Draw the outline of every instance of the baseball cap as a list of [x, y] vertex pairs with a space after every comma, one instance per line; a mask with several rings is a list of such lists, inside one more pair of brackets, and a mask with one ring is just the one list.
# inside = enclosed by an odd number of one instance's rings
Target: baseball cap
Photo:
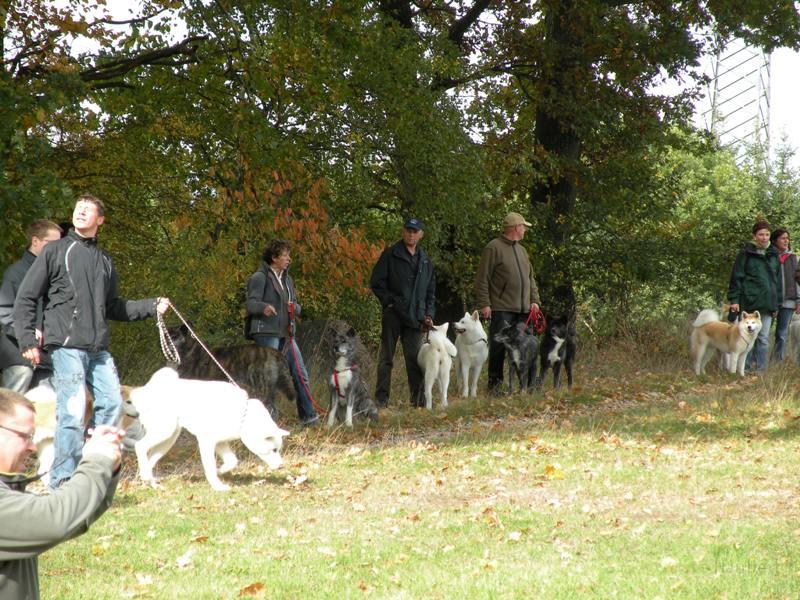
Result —
[[502, 223], [504, 228], [517, 226], [518, 225], [524, 225], [528, 227], [532, 226], [531, 222], [526, 221], [521, 214], [514, 212], [509, 212], [504, 218]]
[[421, 230], [424, 228], [422, 223], [419, 219], [415, 218], [410, 218], [405, 221], [404, 228], [408, 229]]

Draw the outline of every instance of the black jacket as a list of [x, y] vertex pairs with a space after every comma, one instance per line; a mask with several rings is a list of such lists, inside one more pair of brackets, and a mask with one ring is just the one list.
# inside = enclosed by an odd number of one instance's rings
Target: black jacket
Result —
[[407, 326], [414, 327], [420, 326], [426, 316], [435, 317], [435, 275], [432, 263], [427, 255], [421, 248], [417, 247], [416, 251], [419, 255], [416, 272], [412, 272], [412, 258], [401, 240], [384, 250], [371, 273], [370, 286], [384, 309], [391, 307], [400, 317]]
[[[292, 279], [288, 273], [284, 273], [284, 286], [280, 285], [275, 274], [266, 263], [262, 263], [261, 268], [248, 279], [247, 288], [246, 309], [250, 319], [249, 334], [254, 335], [265, 335], [282, 338], [288, 336], [289, 320], [287, 302], [291, 300], [294, 304], [295, 317], [300, 315], [301, 307], [297, 302], [295, 289]], [[267, 304], [272, 305], [278, 313], [269, 317], [265, 316], [263, 312]]]
[[[22, 282], [27, 272], [34, 262], [36, 256], [26, 249], [22, 257], [5, 270], [0, 288], [0, 325], [5, 335], [0, 336], [0, 369], [16, 365], [30, 366], [30, 362], [23, 358], [17, 346], [13, 325], [13, 309], [16, 296]], [[42, 317], [42, 301], [37, 303], [36, 327], [41, 329]], [[45, 368], [52, 368], [52, 364], [48, 354], [43, 352], [41, 366]]]
[[63, 347], [94, 351], [107, 350], [109, 342], [108, 319], [123, 321], [139, 320], [155, 315], [156, 300], [152, 298], [138, 301], [130, 301], [118, 296], [118, 278], [110, 257], [96, 245], [96, 238], [83, 238], [71, 229], [67, 236], [46, 246], [28, 271], [18, 292], [14, 307], [14, 327], [19, 346], [23, 351], [36, 345], [34, 330], [38, 298], [43, 298], [43, 326], [44, 344], [46, 348]]

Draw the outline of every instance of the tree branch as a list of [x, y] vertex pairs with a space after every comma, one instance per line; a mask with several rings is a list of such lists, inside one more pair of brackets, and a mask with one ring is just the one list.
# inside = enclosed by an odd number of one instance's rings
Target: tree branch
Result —
[[469, 28], [480, 16], [485, 9], [491, 4], [492, 0], [476, 0], [470, 9], [460, 18], [455, 21], [450, 27], [448, 33], [448, 39], [458, 45], [462, 44], [464, 35]]
[[[128, 58], [113, 60], [82, 71], [78, 74], [84, 82], [106, 82], [123, 76], [129, 72], [143, 65], [158, 64], [172, 66], [178, 66], [192, 62], [196, 53], [198, 42], [207, 39], [206, 36], [193, 36], [171, 46], [153, 50], [146, 51]], [[165, 59], [183, 55], [183, 60], [166, 61]]]

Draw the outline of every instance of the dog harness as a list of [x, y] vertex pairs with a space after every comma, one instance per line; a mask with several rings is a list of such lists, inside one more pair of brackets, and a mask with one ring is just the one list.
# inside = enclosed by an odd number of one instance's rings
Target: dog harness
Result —
[[338, 370], [334, 368], [333, 375], [333, 381], [335, 389], [339, 398], [345, 398], [345, 394], [343, 394], [340, 386], [338, 374], [349, 371], [352, 371], [359, 366], [357, 365], [353, 365], [343, 369]]

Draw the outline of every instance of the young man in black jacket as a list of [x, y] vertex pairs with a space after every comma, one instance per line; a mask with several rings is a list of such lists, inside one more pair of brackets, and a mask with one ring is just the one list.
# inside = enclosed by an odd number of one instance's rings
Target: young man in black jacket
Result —
[[[22, 257], [5, 270], [0, 288], [0, 349], [0, 369], [2, 369], [2, 387], [24, 394], [32, 383], [34, 370], [29, 362], [22, 357], [18, 346], [13, 327], [13, 308], [17, 292], [27, 272], [36, 258], [48, 243], [61, 239], [62, 230], [60, 226], [49, 220], [40, 219], [31, 223], [26, 232], [29, 244]], [[37, 312], [37, 338], [41, 338], [41, 306]], [[45, 353], [44, 373], [48, 376], [52, 368], [49, 358]]]
[[[110, 257], [97, 246], [97, 231], [104, 222], [104, 204], [90, 194], [78, 197], [73, 214], [73, 225], [66, 237], [45, 247], [27, 273], [18, 292], [14, 307], [14, 328], [22, 355], [34, 365], [39, 364], [41, 357], [40, 346], [50, 350], [54, 368], [54, 385], [57, 395], [57, 427], [54, 438], [55, 455], [50, 484], [54, 489], [71, 476], [80, 460], [83, 443], [85, 402], [85, 384], [90, 387], [94, 398], [93, 421], [95, 425], [117, 425], [122, 404], [120, 386], [114, 361], [108, 350], [109, 342], [108, 318], [123, 321], [140, 320], [168, 310], [170, 300], [160, 297], [131, 302], [119, 296], [117, 275]], [[36, 309], [39, 298], [44, 298], [43, 339], [41, 343], [35, 337]]]
[[422, 372], [417, 362], [423, 325], [431, 328], [435, 311], [435, 277], [434, 268], [428, 256], [418, 245], [424, 235], [422, 222], [414, 217], [405, 222], [401, 240], [383, 251], [371, 274], [370, 287], [382, 305], [382, 327], [375, 396], [378, 406], [386, 407], [389, 401], [393, 360], [398, 338], [401, 339], [406, 367], [411, 404], [415, 407], [425, 406], [422, 394]]

